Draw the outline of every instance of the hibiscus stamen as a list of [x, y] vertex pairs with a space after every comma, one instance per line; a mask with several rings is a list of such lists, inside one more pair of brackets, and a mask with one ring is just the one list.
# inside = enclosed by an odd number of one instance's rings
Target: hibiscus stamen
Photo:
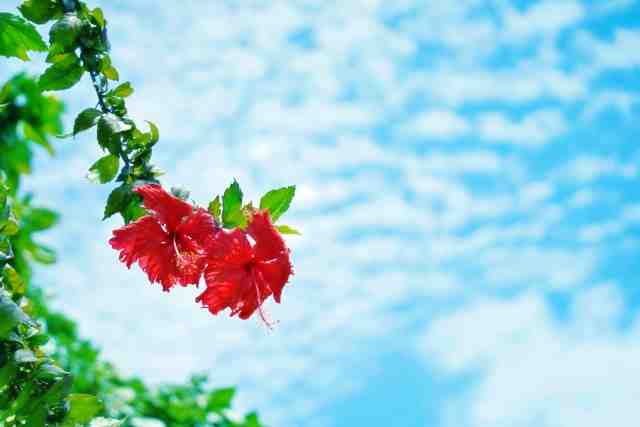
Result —
[[259, 315], [262, 320], [269, 329], [273, 330], [274, 323], [270, 322], [267, 318], [266, 314], [263, 309], [262, 305], [264, 301], [262, 298], [258, 284], [256, 278], [256, 273], [255, 269], [251, 269], [252, 281], [256, 290], [257, 299], [258, 305], [258, 309]]

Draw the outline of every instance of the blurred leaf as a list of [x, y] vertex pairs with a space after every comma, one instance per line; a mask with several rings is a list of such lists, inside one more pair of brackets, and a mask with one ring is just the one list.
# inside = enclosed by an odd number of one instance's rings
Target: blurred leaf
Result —
[[75, 54], [68, 54], [61, 60], [51, 65], [43, 74], [39, 80], [39, 86], [42, 91], [51, 90], [62, 90], [70, 88], [80, 81], [84, 71], [79, 59]]
[[116, 176], [119, 170], [119, 157], [116, 155], [110, 154], [101, 158], [92, 165], [87, 176], [90, 181], [101, 183], [106, 183], [112, 181]]
[[266, 209], [269, 211], [271, 218], [274, 223], [288, 210], [295, 194], [296, 186], [290, 186], [270, 191], [263, 196], [260, 201], [260, 209]]
[[112, 94], [119, 97], [125, 98], [133, 94], [134, 90], [129, 81], [121, 84], [112, 90], [111, 93]]
[[209, 213], [212, 215], [217, 222], [220, 220], [221, 210], [221, 204], [220, 197], [216, 196], [214, 200], [209, 203], [208, 208]]
[[61, 427], [74, 427], [78, 424], [84, 424], [89, 422], [101, 411], [103, 406], [95, 396], [83, 394], [70, 394], [67, 399], [70, 405], [70, 410]]
[[29, 51], [46, 51], [47, 47], [34, 26], [18, 16], [8, 13], [0, 13], [0, 56], [12, 57], [16, 57], [25, 61], [29, 60], [27, 53]]
[[6, 262], [10, 260], [14, 257], [12, 246], [10, 241], [8, 237], [0, 236], [0, 263]]
[[101, 28], [104, 29], [106, 25], [106, 21], [104, 17], [103, 11], [98, 6], [91, 11], [91, 15], [96, 21]]
[[39, 145], [45, 148], [50, 155], [53, 155], [54, 151], [52, 147], [44, 134], [40, 130], [36, 129], [30, 124], [24, 120], [23, 125], [23, 129], [25, 137]]
[[233, 399], [235, 395], [235, 388], [225, 388], [216, 390], [209, 395], [206, 407], [207, 411], [212, 411], [219, 412], [229, 408]]
[[8, 290], [14, 294], [23, 295], [26, 291], [26, 284], [15, 269], [10, 265], [6, 264], [2, 271], [2, 278], [5, 286], [8, 286]]
[[290, 235], [301, 235], [302, 233], [296, 229], [287, 225], [277, 225], [276, 228], [281, 234]]
[[48, 229], [57, 224], [59, 219], [59, 215], [55, 211], [45, 208], [32, 208], [28, 211], [28, 215], [25, 221], [29, 228], [34, 231], [40, 231]]
[[146, 121], [148, 124], [150, 128], [150, 142], [152, 145], [158, 142], [160, 136], [158, 127], [153, 123], [149, 121]]
[[223, 208], [222, 217], [224, 228], [243, 227], [246, 223], [246, 219], [244, 216], [242, 209], [242, 204], [243, 194], [238, 183], [235, 180], [225, 191], [223, 195]]
[[88, 108], [79, 113], [75, 120], [74, 125], [73, 134], [74, 136], [81, 132], [91, 128], [96, 125], [98, 119], [102, 114], [102, 112], [94, 108]]
[[25, 0], [18, 8], [23, 16], [27, 19], [37, 24], [44, 24], [53, 19], [62, 16], [63, 10], [60, 3], [54, 0]]

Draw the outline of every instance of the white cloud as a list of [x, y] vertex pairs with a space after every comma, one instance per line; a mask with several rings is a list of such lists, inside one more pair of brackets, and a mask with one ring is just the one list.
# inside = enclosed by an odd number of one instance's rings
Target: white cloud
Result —
[[551, 0], [545, 0], [535, 3], [522, 13], [511, 8], [507, 9], [504, 16], [504, 23], [508, 38], [520, 40], [547, 35], [555, 36], [561, 30], [565, 29], [574, 25], [583, 18], [585, 13], [584, 8], [581, 3], [572, 0], [559, 2]]
[[421, 137], [441, 139], [453, 138], [467, 134], [470, 130], [471, 126], [465, 118], [452, 111], [446, 110], [432, 110], [417, 115], [409, 124], [406, 129], [409, 132]]
[[561, 135], [567, 130], [568, 126], [564, 117], [559, 111], [551, 110], [540, 110], [529, 114], [519, 121], [513, 121], [501, 113], [486, 113], [480, 116], [477, 120], [477, 124], [479, 131], [481, 137], [488, 141], [514, 144], [531, 145], [539, 145], [544, 144]]
[[583, 32], [578, 36], [577, 41], [579, 48], [588, 55], [593, 63], [594, 71], [599, 71], [607, 69], [626, 69], [635, 67], [640, 65], [640, 32], [636, 29], [617, 29], [614, 33], [612, 41], [602, 41], [596, 38], [591, 33]]
[[478, 372], [479, 379], [468, 393], [449, 400], [449, 411], [458, 415], [443, 424], [454, 426], [508, 426], [512, 427], [574, 425], [598, 427], [604, 425], [627, 425], [634, 416], [637, 397], [640, 393], [640, 386], [627, 379], [636, 377], [640, 372], [635, 361], [640, 355], [637, 319], [630, 333], [618, 332], [616, 325], [622, 309], [621, 296], [615, 284], [603, 284], [580, 294], [572, 306], [569, 323], [556, 322], [540, 294], [528, 293], [511, 300], [481, 299], [474, 301], [463, 310], [443, 317], [428, 328], [419, 345], [427, 363], [433, 364], [449, 376]]

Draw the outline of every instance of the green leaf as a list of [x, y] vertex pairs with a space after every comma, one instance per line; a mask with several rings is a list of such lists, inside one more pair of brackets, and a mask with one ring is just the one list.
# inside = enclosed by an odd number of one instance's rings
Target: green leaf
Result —
[[80, 81], [84, 71], [79, 59], [75, 54], [70, 54], [65, 56], [65, 58], [51, 65], [43, 74], [39, 80], [39, 86], [42, 91], [51, 90], [62, 90], [70, 88]]
[[31, 255], [35, 261], [40, 263], [49, 265], [55, 263], [57, 259], [56, 254], [54, 250], [46, 246], [38, 244], [33, 244], [28, 250]]
[[11, 243], [9, 237], [0, 236], [0, 263], [4, 263], [12, 259], [14, 255]]
[[2, 271], [2, 276], [5, 286], [8, 286], [8, 290], [14, 294], [23, 295], [26, 291], [26, 284], [15, 269], [10, 265], [6, 264]]
[[296, 186], [290, 186], [270, 191], [263, 196], [260, 201], [260, 209], [266, 209], [269, 211], [271, 218], [274, 223], [288, 210], [295, 194]]
[[7, 236], [12, 236], [18, 233], [19, 227], [18, 221], [12, 212], [10, 212], [7, 218], [1, 221], [0, 222], [0, 233]]
[[24, 136], [28, 139], [45, 148], [50, 155], [53, 155], [54, 151], [53, 148], [42, 131], [33, 127], [32, 125], [25, 121], [22, 122], [23, 126]]
[[0, 56], [15, 57], [27, 62], [29, 59], [27, 51], [47, 51], [47, 46], [34, 26], [18, 16], [8, 13], [0, 13]]
[[120, 211], [120, 212], [126, 225], [127, 224], [138, 219], [147, 214], [147, 212], [141, 205], [142, 200], [139, 195], [133, 193], [131, 200], [126, 207], [126, 208]]
[[150, 130], [150, 142], [152, 145], [158, 142], [160, 137], [159, 130], [157, 126], [153, 123], [149, 121], [145, 121], [148, 123]]
[[102, 73], [108, 80], [117, 81], [119, 80], [119, 74], [116, 68], [112, 66], [109, 66], [102, 69]]
[[235, 394], [235, 388], [225, 388], [216, 390], [209, 395], [206, 408], [209, 412], [210, 411], [220, 412], [230, 407]]
[[278, 225], [275, 227], [281, 234], [290, 235], [301, 235], [302, 233], [296, 229], [287, 225]]
[[223, 226], [227, 228], [240, 227], [246, 225], [246, 219], [242, 211], [242, 204], [243, 194], [238, 183], [235, 180], [225, 191], [223, 195], [223, 209], [222, 216]]
[[131, 185], [124, 184], [112, 191], [108, 197], [103, 219], [107, 219], [116, 213], [121, 212], [126, 209], [134, 196]]
[[253, 413], [251, 413], [246, 416], [243, 424], [242, 427], [262, 427], [261, 423], [260, 423], [257, 415], [254, 411]]
[[98, 119], [102, 114], [102, 112], [94, 108], [88, 108], [79, 113], [75, 120], [74, 124], [73, 133], [74, 136], [81, 132], [91, 128], [96, 125]]
[[40, 231], [48, 229], [57, 224], [59, 220], [59, 216], [56, 212], [49, 209], [43, 208], [33, 208], [28, 211], [28, 215], [25, 219], [25, 223], [27, 224], [28, 228], [34, 231]]
[[79, 424], [83, 424], [88, 423], [102, 410], [103, 406], [98, 399], [94, 396], [83, 394], [72, 394], [68, 396], [67, 400], [70, 406], [69, 411], [65, 420], [61, 427], [74, 427]]
[[76, 47], [78, 37], [82, 28], [82, 20], [72, 13], [66, 13], [63, 17], [56, 22], [51, 28], [49, 34], [50, 44], [55, 44], [60, 46], [67, 51], [70, 51]]
[[134, 90], [129, 81], [121, 84], [115, 88], [111, 91], [109, 92], [113, 95], [120, 97], [125, 98], [133, 94]]
[[37, 24], [44, 24], [53, 19], [61, 16], [63, 12], [61, 5], [54, 0], [25, 0], [18, 8], [23, 16], [27, 19]]
[[213, 216], [216, 221], [219, 221], [221, 213], [221, 204], [220, 197], [216, 196], [214, 200], [210, 202], [208, 206], [208, 210], [212, 216]]
[[113, 114], [109, 113], [101, 116], [98, 121], [97, 128], [97, 135], [99, 144], [104, 148], [108, 149], [110, 153], [115, 154], [119, 153], [121, 148], [120, 143], [119, 134], [131, 129], [131, 125], [124, 122]]
[[0, 294], [0, 338], [5, 338], [14, 327], [20, 323], [29, 323], [29, 319], [9, 297], [1, 293]]
[[119, 157], [116, 155], [110, 154], [101, 158], [92, 165], [87, 176], [87, 178], [93, 182], [97, 182], [103, 184], [112, 181], [116, 176], [120, 168]]
[[106, 24], [106, 21], [104, 17], [103, 11], [98, 7], [97, 7], [92, 10], [90, 14], [96, 21], [101, 28], [103, 30]]

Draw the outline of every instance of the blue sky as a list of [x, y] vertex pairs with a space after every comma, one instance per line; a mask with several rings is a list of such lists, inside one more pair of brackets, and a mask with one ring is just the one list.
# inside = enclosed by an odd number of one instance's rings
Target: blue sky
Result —
[[[257, 408], [271, 425], [316, 427], [369, 426], [438, 427], [631, 425], [640, 394], [640, 293], [638, 289], [640, 226], [638, 115], [640, 111], [640, 3], [636, 1], [419, 1], [413, 0], [158, 2], [99, 1], [110, 21], [114, 63], [137, 90], [129, 103], [133, 118], [154, 120], [163, 132], [155, 162], [167, 171], [164, 183], [190, 188], [193, 198], [204, 205], [235, 177], [255, 200], [268, 188], [296, 183], [299, 195], [285, 221], [303, 230], [304, 236], [289, 239], [297, 272], [280, 305], [269, 303], [266, 311], [280, 324], [270, 332], [258, 322], [210, 316], [193, 303], [196, 289], [180, 289], [168, 295], [149, 285], [141, 273], [123, 268], [106, 242], [117, 221], [98, 222], [108, 190], [81, 179], [99, 153], [90, 135], [58, 142], [58, 157], [42, 162], [29, 184], [41, 202], [58, 208], [64, 215], [60, 228], [46, 237], [61, 253], [59, 265], [38, 272], [38, 279], [57, 296], [56, 305], [81, 322], [81, 332], [96, 341], [124, 372], [142, 375], [153, 382], [182, 380], [191, 373], [208, 371], [217, 385], [238, 384], [240, 409]], [[67, 94], [68, 118], [95, 102], [88, 80]], [[6, 75], [24, 66], [11, 61]]]

